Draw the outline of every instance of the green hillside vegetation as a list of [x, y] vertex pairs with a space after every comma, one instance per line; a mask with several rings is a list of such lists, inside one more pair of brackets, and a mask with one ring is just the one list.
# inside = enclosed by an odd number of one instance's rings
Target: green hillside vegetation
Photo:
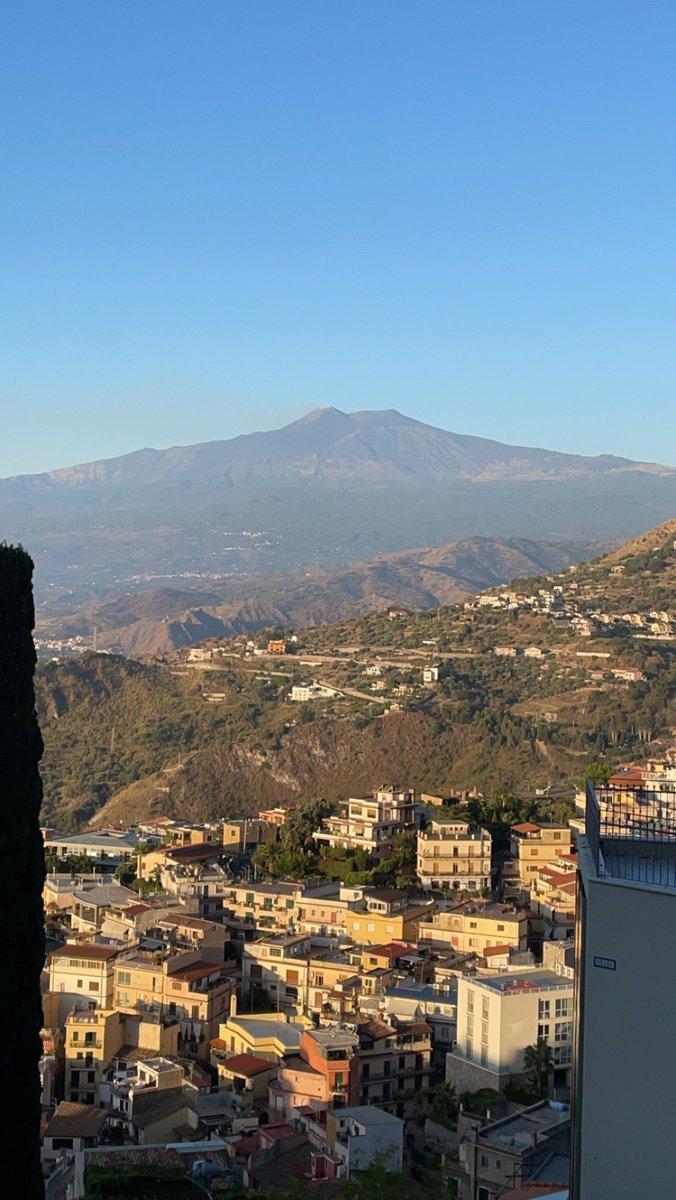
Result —
[[[524, 606], [512, 609], [456, 606], [389, 619], [383, 613], [299, 632], [295, 656], [250, 659], [244, 636], [218, 643], [232, 656], [194, 665], [179, 653], [145, 663], [94, 653], [39, 669], [38, 702], [46, 748], [43, 766], [46, 818], [65, 828], [91, 819], [126, 820], [145, 811], [203, 819], [252, 813], [264, 806], [316, 795], [334, 801], [389, 781], [448, 796], [476, 787], [489, 798], [505, 786], [526, 797], [544, 789], [554, 797], [571, 796], [573, 784], [592, 758], [606, 764], [659, 751], [671, 741], [676, 724], [676, 642], [669, 636], [653, 636], [646, 624], [637, 631], [614, 616], [600, 636], [582, 637], [570, 622]], [[528, 595], [559, 586], [583, 612], [649, 614], [655, 605], [670, 616], [676, 571], [673, 523], [654, 532], [653, 545], [640, 544], [557, 576], [518, 582], [513, 590]], [[300, 705], [288, 701], [290, 686], [314, 678], [349, 693]], [[540, 647], [544, 657], [497, 657], [494, 646]], [[422, 669], [427, 662], [439, 665], [438, 683], [422, 685]], [[643, 671], [646, 680], [625, 682], [612, 676], [615, 669]], [[383, 692], [372, 692], [368, 664], [382, 671]]]

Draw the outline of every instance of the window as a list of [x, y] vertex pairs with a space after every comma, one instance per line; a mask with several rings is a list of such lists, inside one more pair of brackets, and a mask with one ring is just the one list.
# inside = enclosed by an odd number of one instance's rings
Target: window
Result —
[[474, 947], [478, 946], [478, 940], [479, 939], [470, 937], [468, 940], [469, 946], [473, 948]]
[[538, 1002], [538, 1020], [549, 1019], [550, 1015], [550, 1001], [540, 999]]
[[481, 1050], [481, 1063], [482, 1067], [486, 1067], [488, 1059], [487, 1048], [485, 1045], [482, 1045]]
[[469, 990], [468, 989], [467, 996], [467, 1008], [468, 1012], [474, 1012], [474, 992]]
[[548, 1023], [539, 1023], [538, 1026], [538, 1039], [545, 1039], [545, 1040], [549, 1037], [550, 1027]]
[[467, 1059], [471, 1061], [473, 1058], [473, 1042], [471, 1038], [467, 1036], [465, 1046], [465, 1055]]
[[127, 971], [118, 971], [117, 979], [118, 985], [122, 987], [131, 985], [131, 973]]
[[554, 1054], [554, 1062], [556, 1066], [569, 1066], [572, 1062], [572, 1045], [569, 1043], [555, 1047]]
[[473, 1037], [474, 1033], [474, 1015], [469, 1013], [468, 1012], [466, 1025], [467, 1031], [468, 1036]]
[[488, 1019], [489, 1013], [489, 1003], [488, 998], [484, 997], [482, 999], [482, 1017], [484, 1020]]
[[83, 980], [78, 978], [77, 983], [77, 988], [82, 989], [83, 987]]
[[482, 1020], [482, 1028], [481, 1039], [483, 1044], [487, 1044], [488, 1040], [488, 1023], [486, 1020]]
[[286, 902], [286, 908], [291, 910], [294, 906], [294, 900], [292, 899], [287, 899]]
[[572, 1022], [561, 1022], [556, 1024], [555, 1031], [555, 1043], [561, 1043], [572, 1041]]
[[87, 989], [91, 992], [99, 992], [99, 983], [96, 981], [90, 981]]
[[480, 1154], [480, 1164], [482, 1168], [487, 1168], [489, 1165], [489, 1156], [486, 1154]]
[[572, 1011], [572, 1001], [568, 998], [561, 998], [555, 1000], [555, 1015], [557, 1018], [561, 1018], [570, 1016]]
[[477, 922], [475, 921], [470, 921], [469, 924], [469, 928], [472, 929], [477, 929]]
[[559, 832], [554, 832], [553, 835], [553, 840], [561, 840], [562, 836], [563, 835]]
[[367, 927], [367, 932], [372, 933], [370, 932], [375, 932], [375, 923], [368, 922]]
[[360, 922], [358, 921], [354, 921], [353, 924], [353, 930], [358, 931], [360, 928]]
[[505, 928], [505, 924], [498, 924], [497, 927], [497, 931], [500, 932], [504, 932]]

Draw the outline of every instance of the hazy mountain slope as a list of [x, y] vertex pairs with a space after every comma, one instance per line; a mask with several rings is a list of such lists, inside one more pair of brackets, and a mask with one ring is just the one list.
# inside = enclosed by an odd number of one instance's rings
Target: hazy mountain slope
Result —
[[166, 588], [142, 591], [94, 606], [85, 606], [81, 611], [40, 624], [38, 633], [64, 637], [80, 634], [91, 637], [96, 627], [98, 648], [109, 647], [131, 655], [160, 654], [209, 637], [220, 637], [277, 624], [287, 627], [308, 626], [355, 617], [370, 611], [381, 611], [393, 605], [419, 609], [454, 603], [470, 593], [537, 572], [556, 570], [595, 555], [601, 546], [575, 543], [543, 543], [525, 539], [494, 539], [468, 538], [440, 547], [404, 551], [336, 568], [317, 567], [264, 577], [251, 577], [219, 586], [210, 593]]
[[500, 443], [432, 428], [393, 411], [346, 414], [334, 409], [319, 409], [284, 429], [168, 450], [150, 450], [43, 474], [0, 480], [0, 537], [24, 543], [35, 557], [37, 598], [54, 610], [62, 596], [68, 605], [122, 593], [151, 583], [180, 589], [196, 585], [209, 592], [214, 583], [238, 574], [273, 573], [304, 567], [345, 563], [423, 546], [443, 545], [462, 537], [527, 538], [534, 540], [625, 539], [672, 516], [676, 509], [676, 469], [607, 456], [586, 457]]
[[[415, 614], [393, 623], [380, 613], [301, 633], [301, 655], [286, 659], [283, 675], [262, 661], [236, 657], [192, 670], [180, 654], [153, 666], [101, 654], [40, 666], [37, 675], [37, 701], [44, 739], [45, 817], [65, 825], [93, 817], [128, 820], [147, 812], [167, 812], [195, 818], [252, 812], [262, 805], [308, 794], [342, 795], [394, 778], [426, 790], [444, 792], [463, 787], [568, 788], [589, 760], [605, 756], [611, 761], [664, 752], [676, 727], [676, 645], [670, 635], [653, 637], [649, 625], [612, 629], [599, 641], [581, 636], [573, 626], [540, 612], [456, 606]], [[656, 601], [673, 616], [676, 581], [675, 530], [671, 523], [636, 544], [557, 576], [581, 612], [650, 613]], [[309, 674], [301, 664], [303, 645], [335, 656], [321, 665], [322, 675], [340, 689], [352, 689], [342, 698], [307, 707], [288, 703], [289, 684]], [[392, 701], [365, 691], [364, 660], [400, 663], [386, 681], [390, 696], [398, 679], [413, 685], [399, 700], [405, 711], [382, 715]], [[492, 648], [502, 642], [548, 650], [543, 659], [496, 657]], [[421, 685], [421, 666], [432, 657], [441, 666], [440, 681], [430, 689]], [[638, 668], [646, 678], [631, 683], [615, 677], [614, 668]], [[537, 577], [518, 590], [530, 595], [552, 584]], [[588, 660], [589, 648], [602, 651], [604, 658]]]

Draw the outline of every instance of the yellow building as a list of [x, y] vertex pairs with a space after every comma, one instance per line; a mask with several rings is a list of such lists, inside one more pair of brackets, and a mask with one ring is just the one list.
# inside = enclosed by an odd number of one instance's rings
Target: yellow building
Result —
[[529, 890], [532, 877], [537, 874], [543, 864], [554, 861], [561, 853], [570, 855], [572, 846], [572, 831], [569, 825], [547, 824], [538, 824], [530, 822], [524, 822], [511, 828], [511, 856], [516, 867], [520, 884]]
[[65, 1025], [65, 1098], [69, 1101], [93, 1105], [99, 1103], [102, 1073], [110, 1064], [113, 1057], [125, 1044], [126, 1014], [111, 1009], [83, 1010], [75, 1009], [68, 1015]]
[[359, 944], [382, 944], [393, 940], [416, 942], [418, 925], [435, 907], [433, 900], [411, 900], [405, 892], [392, 888], [372, 888], [361, 886], [328, 885], [321, 890], [308, 889], [299, 899], [296, 916], [296, 926], [300, 932], [338, 938], [347, 937]]
[[221, 1023], [218, 1035], [219, 1048], [226, 1051], [231, 1055], [250, 1054], [277, 1064], [286, 1054], [298, 1054], [301, 1036], [308, 1023], [293, 1022], [283, 1013], [274, 1011], [265, 1013], [235, 1015], [230, 1015], [226, 1021]]
[[438, 950], [450, 950], [482, 956], [487, 949], [494, 947], [504, 947], [521, 950], [527, 949], [528, 917], [526, 913], [505, 905], [488, 903], [484, 904], [467, 901], [460, 903], [449, 909], [435, 913], [419, 925], [419, 940], [421, 945]]

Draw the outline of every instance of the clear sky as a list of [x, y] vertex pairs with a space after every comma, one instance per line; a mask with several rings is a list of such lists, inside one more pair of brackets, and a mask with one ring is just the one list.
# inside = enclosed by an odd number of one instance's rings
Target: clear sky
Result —
[[482, 0], [3, 0], [0, 17], [0, 475], [60, 466], [152, 445], [187, 443], [283, 424], [319, 404], [353, 409], [392, 407], [447, 429], [576, 452], [611, 452], [676, 464], [676, 6], [668, 2]]

